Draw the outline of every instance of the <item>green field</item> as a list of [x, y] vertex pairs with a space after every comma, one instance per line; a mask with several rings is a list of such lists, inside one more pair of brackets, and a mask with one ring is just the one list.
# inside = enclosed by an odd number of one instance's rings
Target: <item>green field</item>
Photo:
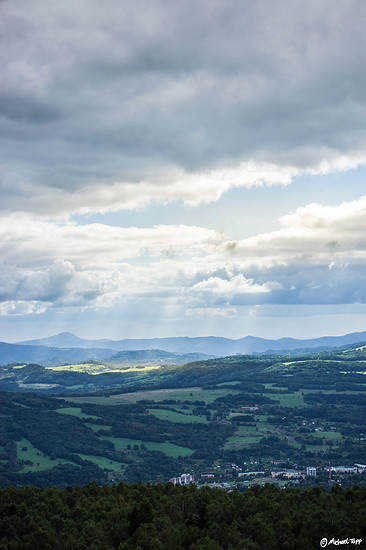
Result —
[[341, 440], [342, 438], [342, 434], [338, 431], [317, 431], [310, 434], [313, 436], [320, 438], [324, 438], [328, 440]]
[[[38, 471], [50, 469], [60, 464], [74, 464], [70, 461], [62, 459], [52, 459], [41, 451], [32, 445], [29, 440], [22, 438], [21, 440], [16, 442], [17, 450], [17, 459], [19, 460], [30, 461], [34, 464], [30, 465], [25, 465], [23, 469], [19, 471], [19, 473], [36, 472]], [[22, 450], [22, 448], [26, 448], [26, 450]]]
[[254, 420], [260, 422], [266, 422], [268, 418], [274, 418], [274, 415], [265, 415], [259, 414], [254, 416]]
[[302, 444], [298, 442], [292, 441], [288, 441], [288, 443], [289, 445], [298, 449], [302, 448]]
[[253, 432], [255, 432], [257, 428], [254, 424], [253, 426], [238, 426], [237, 431], [238, 433], [243, 434], [249, 434], [249, 433], [253, 434]]
[[102, 363], [98, 364], [94, 363], [82, 363], [78, 364], [73, 364], [58, 366], [49, 366], [45, 368], [58, 372], [59, 371], [79, 372], [91, 374], [98, 374], [108, 372], [112, 371], [111, 370], [110, 366]]
[[121, 404], [117, 400], [110, 397], [100, 396], [91, 396], [87, 397], [77, 397], [57, 398], [63, 401], [69, 403], [82, 404], [87, 403], [99, 405], [111, 405], [113, 406]]
[[166, 420], [177, 423], [193, 423], [197, 422], [202, 423], [208, 423], [206, 417], [189, 414], [181, 414], [177, 412], [163, 409], [148, 409], [148, 412], [152, 414], [156, 417], [162, 420]]
[[217, 386], [217, 387], [229, 385], [235, 385], [240, 383], [240, 381], [230, 381], [228, 382], [223, 382], [215, 385]]
[[141, 444], [145, 445], [147, 449], [151, 450], [160, 451], [169, 456], [176, 458], [180, 456], [185, 457], [190, 456], [194, 451], [191, 449], [183, 447], [166, 442], [162, 443], [154, 442], [144, 442], [141, 440], [136, 440], [128, 438], [118, 438], [107, 436], [100, 436], [100, 439], [107, 440], [111, 442], [115, 445], [116, 450], [121, 450], [126, 449], [129, 445], [132, 447], [136, 445], [140, 446]]
[[282, 407], [288, 407], [292, 408], [297, 407], [305, 407], [306, 403], [304, 402], [302, 393], [299, 391], [292, 393], [277, 394], [269, 393], [263, 393], [263, 395], [275, 400], [279, 401], [279, 405]]
[[280, 487], [284, 487], [291, 481], [289, 480], [283, 480], [275, 479], [271, 477], [258, 477], [250, 481], [248, 485], [250, 486], [250, 487], [254, 485], [260, 485], [262, 486], [268, 483], [279, 486]]
[[99, 467], [103, 469], [107, 469], [115, 471], [120, 471], [125, 469], [126, 465], [123, 463], [117, 462], [109, 459], [109, 458], [91, 455], [87, 455], [81, 454], [78, 453], [78, 456], [84, 460], [88, 460], [94, 463]]
[[247, 437], [235, 436], [229, 437], [225, 443], [224, 448], [225, 449], [240, 449], [251, 445], [258, 442], [262, 439], [263, 435], [258, 435], [256, 436], [245, 436]]
[[112, 426], [108, 425], [95, 424], [89, 423], [85, 423], [85, 427], [86, 426], [96, 432], [97, 432], [100, 430], [110, 430]]
[[160, 365], [119, 365], [104, 363], [82, 363], [78, 364], [74, 364], [58, 366], [49, 366], [45, 368], [55, 371], [59, 371], [78, 372], [85, 373], [93, 375], [97, 375], [102, 373], [106, 373], [113, 372], [111, 373], [120, 372], [124, 373], [129, 372], [137, 372], [154, 370], [162, 368]]
[[287, 390], [287, 388], [285, 387], [278, 386], [274, 383], [263, 383], [264, 387], [268, 390]]
[[175, 411], [182, 412], [188, 414], [192, 413], [194, 408], [195, 408], [195, 405], [191, 404], [169, 404], [169, 407], [175, 410]]
[[144, 400], [151, 400], [157, 402], [167, 399], [171, 399], [179, 401], [194, 401], [199, 400], [208, 403], [212, 403], [216, 398], [232, 394], [240, 393], [238, 391], [226, 389], [222, 389], [204, 390], [199, 387], [187, 387], [189, 388], [175, 389], [147, 390], [130, 393], [125, 393], [111, 396], [113, 399], [136, 403], [137, 401]]
[[87, 418], [94, 419], [98, 419], [98, 417], [93, 415], [90, 415], [86, 413], [83, 413], [80, 408], [72, 407], [68, 407], [64, 408], [61, 408], [54, 411], [63, 414], [68, 414], [80, 418], [89, 419]]

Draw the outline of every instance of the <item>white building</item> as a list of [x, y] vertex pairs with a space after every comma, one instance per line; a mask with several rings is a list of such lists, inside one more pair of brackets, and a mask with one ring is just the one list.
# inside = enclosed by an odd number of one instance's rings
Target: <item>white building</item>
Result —
[[[330, 466], [330, 471], [336, 473], [342, 474], [351, 473], [357, 473], [358, 470], [356, 466], [352, 467], [344, 466], [332, 466], [331, 468]], [[325, 467], [324, 470], [329, 471], [329, 467]]]
[[181, 475], [181, 476], [169, 479], [169, 482], [173, 483], [175, 485], [188, 485], [192, 483], [194, 483], [194, 475], [186, 473], [185, 473]]

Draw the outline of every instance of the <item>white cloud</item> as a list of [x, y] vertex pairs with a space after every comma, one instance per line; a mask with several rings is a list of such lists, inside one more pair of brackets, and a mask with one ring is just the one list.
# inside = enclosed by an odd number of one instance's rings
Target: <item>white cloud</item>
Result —
[[20, 316], [33, 314], [37, 315], [45, 312], [47, 308], [47, 304], [42, 304], [37, 301], [33, 301], [9, 300], [11, 301], [0, 302], [0, 316], [7, 316], [11, 315]]
[[5, 216], [0, 223], [0, 249], [3, 265], [0, 276], [0, 295], [6, 312], [16, 311], [14, 304], [32, 304], [28, 308], [83, 308], [94, 307], [109, 308], [118, 303], [131, 303], [137, 298], [174, 304], [182, 311], [209, 308], [216, 312], [235, 309], [239, 305], [251, 305], [269, 303], [362, 303], [366, 301], [366, 195], [357, 200], [343, 203], [338, 206], [330, 206], [313, 203], [281, 218], [280, 229], [234, 242], [216, 231], [201, 227], [183, 225], [121, 228], [92, 223], [88, 225], [36, 220], [30, 217]]
[[357, 200], [343, 203], [338, 206], [325, 206], [315, 203], [299, 208], [293, 213], [280, 218], [281, 229], [271, 232], [257, 235], [243, 240], [219, 244], [222, 253], [248, 266], [254, 264], [268, 269], [273, 265], [289, 265], [294, 261], [300, 264], [321, 265], [330, 263], [342, 265], [349, 263], [355, 264], [366, 260], [366, 195]]
[[191, 290], [205, 293], [207, 292], [219, 295], [228, 296], [240, 294], [258, 294], [271, 292], [273, 290], [277, 290], [282, 288], [282, 285], [276, 282], [267, 282], [263, 284], [258, 284], [253, 281], [253, 279], [246, 279], [241, 273], [228, 280], [217, 277], [211, 277], [194, 285]]
[[36, 266], [46, 265], [55, 259], [60, 258], [70, 261], [75, 265], [81, 268], [103, 269], [121, 266], [127, 261], [149, 254], [153, 257], [162, 255], [166, 258], [166, 253], [168, 249], [176, 255], [181, 256], [195, 254], [222, 241], [222, 236], [215, 231], [200, 227], [179, 225], [175, 226], [156, 226], [149, 228], [143, 228], [131, 227], [127, 228], [113, 227], [102, 224], [77, 225], [76, 223], [58, 223], [50, 221], [43, 221], [25, 216], [4, 216], [0, 222], [0, 250], [3, 259], [9, 263]]
[[208, 317], [231, 318], [238, 316], [238, 310], [235, 308], [223, 307], [225, 308], [213, 307], [205, 307], [203, 308], [197, 307], [192, 309], [188, 307], [185, 312], [185, 316], [190, 317], [207, 318]]

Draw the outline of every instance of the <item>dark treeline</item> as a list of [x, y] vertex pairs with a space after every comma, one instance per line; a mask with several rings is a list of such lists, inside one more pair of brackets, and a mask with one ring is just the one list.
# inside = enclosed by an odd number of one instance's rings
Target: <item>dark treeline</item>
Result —
[[205, 550], [237, 550], [287, 549], [308, 550], [318, 548], [322, 538], [341, 540], [348, 538], [364, 539], [366, 532], [365, 512], [366, 506], [366, 488], [342, 489], [337, 485], [329, 492], [314, 487], [306, 490], [292, 489], [281, 489], [269, 484], [262, 487], [255, 486], [242, 493], [227, 493], [219, 489], [198, 488], [194, 485], [185, 487], [158, 484], [152, 485], [119, 483], [111, 486], [99, 486], [94, 482], [82, 487], [38, 489], [32, 486], [17, 488], [11, 487], [0, 490], [0, 550], [55, 550], [60, 549], [85, 550], [160, 550], [198, 549]]

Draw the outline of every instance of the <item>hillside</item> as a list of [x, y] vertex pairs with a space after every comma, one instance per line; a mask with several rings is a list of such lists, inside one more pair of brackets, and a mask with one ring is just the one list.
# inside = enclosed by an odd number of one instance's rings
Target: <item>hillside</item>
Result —
[[[119, 352], [104, 360], [88, 360], [60, 365], [49, 363], [39, 364], [27, 363], [2, 366], [0, 373], [0, 390], [21, 391], [35, 390], [50, 393], [84, 393], [120, 387], [147, 386], [158, 386], [175, 387], [193, 385], [223, 383], [234, 379], [238, 380], [252, 376], [266, 376], [269, 380], [270, 376], [285, 375], [311, 375], [315, 377], [325, 374], [333, 374], [339, 376], [343, 373], [363, 373], [366, 369], [366, 351], [363, 345], [352, 345], [339, 350], [293, 355], [270, 354], [266, 355], [236, 355], [206, 359], [201, 359], [201, 354], [174, 354], [160, 350], [148, 350]], [[43, 348], [54, 354], [54, 348]], [[93, 350], [80, 350], [88, 353]], [[81, 351], [75, 348], [74, 353]], [[185, 364], [186, 359], [192, 359]], [[32, 346], [24, 346], [25, 349]]]
[[45, 366], [56, 366], [88, 361], [102, 360], [109, 361], [116, 364], [131, 365], [139, 365], [181, 364], [191, 361], [209, 358], [214, 356], [205, 354], [197, 353], [182, 354], [160, 350], [130, 350], [119, 352], [113, 349], [105, 348], [100, 348], [52, 347], [41, 345], [29, 345], [11, 344], [0, 342], [0, 365], [6, 365], [14, 363], [36, 363]]
[[[329, 462], [337, 468], [331, 479], [343, 485], [364, 484], [366, 479], [366, 465], [365, 382], [366, 350], [353, 348], [345, 351], [303, 355], [295, 358], [287, 356], [234, 356], [195, 362], [179, 366], [133, 367], [107, 372], [99, 370], [112, 367], [105, 364], [85, 364], [49, 368], [35, 365], [3, 367], [0, 387], [0, 485], [66, 486], [96, 481], [104, 484], [111, 480], [163, 482], [184, 472], [193, 472], [201, 483], [224, 483], [227, 489], [265, 482], [306, 486], [329, 483]], [[316, 479], [306, 472], [309, 465], [317, 469]]]
[[0, 365], [6, 365], [12, 363], [36, 363], [48, 366], [83, 361], [91, 358], [96, 359], [105, 359], [116, 352], [110, 349], [90, 348], [92, 349], [76, 348], [65, 348], [49, 347], [38, 345], [29, 345], [11, 344], [0, 342]]

